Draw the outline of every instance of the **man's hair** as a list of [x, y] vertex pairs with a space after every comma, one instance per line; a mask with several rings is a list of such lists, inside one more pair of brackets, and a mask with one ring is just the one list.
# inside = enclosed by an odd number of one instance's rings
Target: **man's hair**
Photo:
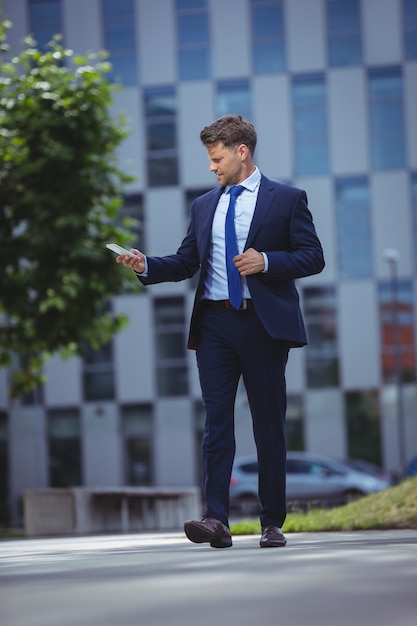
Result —
[[255, 151], [257, 140], [257, 134], [254, 125], [250, 122], [243, 119], [241, 115], [227, 115], [217, 119], [210, 125], [203, 128], [200, 134], [200, 139], [206, 148], [221, 141], [226, 148], [236, 148], [242, 144], [247, 146], [252, 156]]

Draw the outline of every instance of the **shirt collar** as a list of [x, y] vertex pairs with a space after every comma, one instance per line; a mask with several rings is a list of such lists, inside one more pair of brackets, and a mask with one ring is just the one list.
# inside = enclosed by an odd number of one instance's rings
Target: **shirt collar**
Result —
[[[261, 179], [261, 173], [256, 165], [254, 172], [247, 178], [239, 184], [249, 191], [254, 192], [259, 184]], [[225, 193], [229, 193], [231, 186], [227, 186], [225, 189]]]

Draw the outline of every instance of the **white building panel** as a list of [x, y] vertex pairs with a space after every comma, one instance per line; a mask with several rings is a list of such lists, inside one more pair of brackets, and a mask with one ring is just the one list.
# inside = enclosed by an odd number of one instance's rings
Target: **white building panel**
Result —
[[147, 242], [148, 254], [158, 256], [172, 253], [176, 251], [182, 240], [185, 234], [188, 223], [188, 218], [186, 213], [183, 194], [180, 188], [167, 187], [169, 188], [158, 187], [149, 191], [147, 195], [146, 242]]
[[11, 48], [13, 55], [19, 52], [22, 47], [22, 41], [29, 33], [29, 17], [27, 3], [25, 2], [23, 7], [21, 2], [16, 2], [16, 0], [3, 0], [2, 5], [2, 11], [1, 18], [2, 20], [6, 19], [12, 23], [12, 28], [7, 31], [7, 41]]
[[404, 66], [404, 71], [403, 75], [404, 83], [404, 95], [405, 121], [407, 148], [407, 160], [411, 168], [417, 169], [417, 117], [416, 112], [417, 104], [417, 61]]
[[140, 94], [139, 89], [135, 87], [130, 87], [113, 95], [113, 105], [111, 111], [116, 120], [120, 114], [125, 118], [128, 135], [123, 141], [117, 150], [118, 166], [125, 174], [134, 176], [134, 180], [126, 186], [126, 192], [143, 190], [146, 186], [146, 147], [145, 126], [141, 123], [143, 103]]
[[168, 84], [177, 81], [177, 57], [173, 52], [176, 48], [176, 22], [174, 10], [175, 3], [170, 0], [136, 1], [136, 27], [138, 34], [139, 66], [140, 82], [147, 86]]
[[81, 360], [78, 356], [64, 361], [57, 353], [51, 359], [46, 362], [44, 369], [47, 382], [44, 387], [44, 392], [45, 404], [48, 408], [57, 407], [75, 407], [79, 406], [83, 399], [82, 397]]
[[290, 350], [286, 371], [287, 393], [302, 393], [305, 388], [305, 354], [308, 347], [296, 348]]
[[326, 64], [326, 38], [324, 4], [321, 0], [293, 0], [285, 3], [285, 13], [287, 18], [286, 27], [286, 42], [288, 54], [288, 70], [292, 72], [299, 72], [322, 71]]
[[179, 147], [181, 152], [180, 165], [182, 183], [186, 189], [209, 188], [217, 186], [217, 181], [214, 176], [209, 170], [209, 162], [206, 149], [200, 141], [200, 133], [203, 128], [211, 123], [216, 116], [214, 106], [215, 99], [214, 92], [214, 84], [210, 81], [187, 81], [179, 84], [177, 93], [178, 103], [178, 127]]
[[367, 95], [365, 91], [365, 80], [363, 68], [345, 68], [341, 70], [329, 71], [328, 76], [329, 128], [330, 150], [332, 161], [332, 169], [335, 175], [341, 175], [361, 173], [369, 168], [367, 120]]
[[402, 58], [401, 21], [401, 3], [397, 0], [366, 0], [361, 3], [363, 20], [363, 33], [364, 65], [378, 65], [400, 63]]
[[288, 76], [284, 75], [274, 75], [272, 76], [258, 76], [253, 79], [252, 84], [254, 107], [254, 115], [253, 119], [258, 135], [258, 145], [256, 151], [256, 163], [263, 173], [269, 177], [287, 181], [291, 178], [294, 146], [292, 135], [292, 116], [290, 86]]
[[119, 418], [117, 405], [110, 402], [98, 402], [84, 405], [81, 412], [82, 452], [83, 484], [87, 486], [111, 486], [123, 484], [123, 467], [122, 463]]
[[167, 398], [160, 399], [155, 408], [154, 434], [155, 450], [155, 484], [170, 486], [191, 486], [195, 484], [195, 477], [196, 459], [199, 453], [196, 449], [196, 441], [192, 405], [188, 398]]
[[357, 281], [355, 282], [340, 282], [338, 292], [338, 299], [339, 321], [338, 325], [341, 384], [342, 388], [350, 390], [376, 388], [380, 386], [380, 332], [379, 315], [377, 307], [377, 295], [373, 283], [369, 281]]
[[320, 274], [310, 277], [303, 278], [297, 285], [300, 289], [310, 283], [319, 284], [324, 282], [328, 283], [336, 280], [337, 264], [337, 244], [336, 227], [335, 218], [336, 220], [332, 183], [331, 179], [322, 177], [297, 179], [295, 182], [296, 185], [306, 190], [309, 208], [312, 214], [316, 230], [324, 251], [326, 266]]
[[11, 516], [15, 523], [19, 521], [21, 498], [25, 490], [48, 487], [49, 482], [47, 471], [47, 436], [44, 410], [42, 406], [22, 407], [16, 402], [11, 410], [9, 424], [9, 438], [8, 442], [10, 463], [10, 490]]
[[413, 275], [414, 260], [412, 252], [412, 239], [413, 227], [411, 219], [411, 209], [408, 208], [410, 203], [408, 177], [406, 171], [375, 172], [372, 177], [373, 221], [373, 240], [374, 266], [377, 270], [377, 276], [386, 278], [389, 274], [388, 264], [384, 257], [384, 250], [393, 248], [399, 251], [398, 271], [400, 275]]
[[104, 50], [103, 32], [101, 26], [101, 9], [99, 0], [89, 0], [89, 3], [84, 0], [64, 0], [62, 4], [63, 22], [65, 25], [65, 37], [64, 46], [81, 55], [85, 55], [87, 52]]
[[251, 72], [250, 51], [250, 35], [248, 13], [241, 0], [211, 0], [210, 8], [211, 47], [213, 68], [212, 77], [217, 80], [230, 78], [234, 80], [240, 77], [246, 78]]
[[[155, 397], [155, 389], [154, 376], [153, 313], [151, 309], [151, 300], [144, 295], [128, 295], [120, 296], [114, 300], [114, 313], [123, 314], [129, 318], [129, 325], [114, 337], [114, 356], [117, 397], [119, 403], [149, 402]], [[138, 281], [138, 294], [140, 289]]]
[[342, 458], [346, 456], [347, 448], [343, 403], [343, 395], [339, 389], [324, 389], [320, 390], [311, 390], [307, 392], [305, 403], [305, 438], [306, 450], [329, 456], [335, 458]]

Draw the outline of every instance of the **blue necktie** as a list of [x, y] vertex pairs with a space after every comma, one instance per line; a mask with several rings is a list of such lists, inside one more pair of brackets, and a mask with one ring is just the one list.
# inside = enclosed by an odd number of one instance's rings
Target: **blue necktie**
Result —
[[230, 200], [225, 222], [226, 265], [228, 282], [229, 296], [230, 302], [235, 309], [239, 309], [242, 299], [242, 291], [240, 275], [232, 260], [238, 253], [237, 240], [235, 226], [235, 205], [237, 197], [242, 193], [245, 188], [239, 185], [235, 185], [230, 188]]

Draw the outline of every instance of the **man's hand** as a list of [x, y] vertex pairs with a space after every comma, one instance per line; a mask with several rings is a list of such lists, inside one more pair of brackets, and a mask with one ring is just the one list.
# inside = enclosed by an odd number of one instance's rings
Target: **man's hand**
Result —
[[233, 258], [233, 261], [240, 274], [240, 275], [244, 276], [259, 273], [263, 271], [265, 266], [264, 259], [263, 255], [259, 252], [252, 248], [250, 248], [243, 253], [238, 255]]
[[145, 257], [142, 252], [136, 249], [131, 248], [130, 250], [135, 256], [121, 255], [117, 256], [115, 259], [117, 263], [121, 263], [127, 267], [131, 268], [133, 270], [138, 273], [143, 273], [145, 270]]

